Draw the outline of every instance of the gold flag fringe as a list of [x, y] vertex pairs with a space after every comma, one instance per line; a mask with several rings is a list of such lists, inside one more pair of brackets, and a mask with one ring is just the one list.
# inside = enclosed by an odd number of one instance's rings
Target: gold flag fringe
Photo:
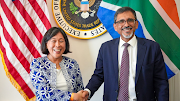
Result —
[[9, 79], [12, 84], [18, 91], [23, 97], [26, 101], [35, 101], [36, 99], [35, 95], [33, 98], [28, 98], [28, 97], [24, 91], [22, 90], [20, 86], [12, 76], [9, 72], [4, 60], [3, 53], [0, 48], [1, 59], [2, 57], [2, 64], [3, 62], [4, 69], [6, 73], [6, 75]]

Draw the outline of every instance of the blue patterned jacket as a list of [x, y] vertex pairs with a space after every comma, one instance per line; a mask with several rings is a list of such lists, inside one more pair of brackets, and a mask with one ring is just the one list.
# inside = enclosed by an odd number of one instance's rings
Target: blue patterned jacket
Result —
[[64, 91], [57, 89], [56, 88], [56, 64], [52, 63], [45, 55], [45, 57], [37, 58], [32, 61], [30, 68], [30, 76], [32, 83], [35, 88], [36, 101], [69, 101], [70, 98], [72, 93], [75, 93], [79, 91], [84, 89], [82, 78], [79, 66], [77, 62], [73, 59], [63, 56], [63, 60], [59, 63], [62, 70], [62, 72], [66, 80], [68, 87], [68, 91]]

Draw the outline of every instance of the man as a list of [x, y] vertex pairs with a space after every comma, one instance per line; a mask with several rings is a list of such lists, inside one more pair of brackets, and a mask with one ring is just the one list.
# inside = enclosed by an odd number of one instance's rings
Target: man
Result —
[[[83, 93], [83, 97], [87, 97], [91, 98], [101, 85], [104, 81], [104, 91], [103, 100], [106, 101], [169, 101], [169, 87], [167, 75], [165, 66], [162, 54], [160, 48], [159, 44], [153, 41], [141, 38], [136, 37], [134, 33], [138, 27], [138, 23], [135, 11], [129, 7], [122, 7], [116, 11], [114, 18], [114, 29], [120, 34], [120, 38], [119, 38], [103, 43], [99, 51], [99, 52], [96, 64], [96, 68], [89, 82], [86, 87], [87, 88]], [[123, 50], [126, 50], [126, 60], [123, 59]], [[128, 44], [127, 48], [123, 45], [124, 43]], [[124, 71], [127, 75], [122, 77]], [[129, 62], [123, 62], [127, 60]]]

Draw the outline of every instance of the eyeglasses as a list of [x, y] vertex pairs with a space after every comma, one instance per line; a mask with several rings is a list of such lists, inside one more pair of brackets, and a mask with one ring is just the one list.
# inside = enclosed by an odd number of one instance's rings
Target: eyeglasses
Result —
[[127, 19], [127, 21], [123, 19], [118, 21], [114, 23], [116, 23], [120, 26], [126, 25], [125, 24], [126, 22], [131, 25], [134, 25], [136, 20], [137, 19]]

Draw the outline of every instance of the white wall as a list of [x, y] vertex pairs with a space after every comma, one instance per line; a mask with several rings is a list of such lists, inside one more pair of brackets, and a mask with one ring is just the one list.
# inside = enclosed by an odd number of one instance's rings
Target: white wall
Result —
[[[78, 64], [79, 63], [83, 78], [84, 83], [85, 87], [87, 83], [93, 73], [93, 72], [95, 68], [96, 56], [97, 58], [98, 51], [101, 44], [102, 43], [108, 40], [112, 39], [109, 33], [106, 33], [96, 38], [88, 40], [82, 40], [78, 39], [68, 36], [70, 43], [70, 50], [73, 52], [67, 55], [68, 56], [77, 60]], [[25, 101], [24, 99], [14, 87], [6, 76], [1, 60], [1, 57], [0, 60], [0, 81], [1, 79], [0, 86], [0, 101]], [[170, 86], [170, 101], [179, 101], [180, 97], [179, 95], [180, 93], [180, 73], [176, 75], [169, 80]], [[95, 94], [90, 101], [104, 101], [102, 100], [103, 90], [103, 86], [100, 87], [100, 88]], [[56, 22], [54, 20], [52, 12], [52, 3], [51, 5], [52, 1], [51, 0], [47, 0], [48, 8], [50, 13], [50, 17], [52, 26], [57, 26]], [[178, 7], [179, 13], [180, 11], [180, 0], [176, 0]], [[180, 17], [180, 12], [179, 15]]]

